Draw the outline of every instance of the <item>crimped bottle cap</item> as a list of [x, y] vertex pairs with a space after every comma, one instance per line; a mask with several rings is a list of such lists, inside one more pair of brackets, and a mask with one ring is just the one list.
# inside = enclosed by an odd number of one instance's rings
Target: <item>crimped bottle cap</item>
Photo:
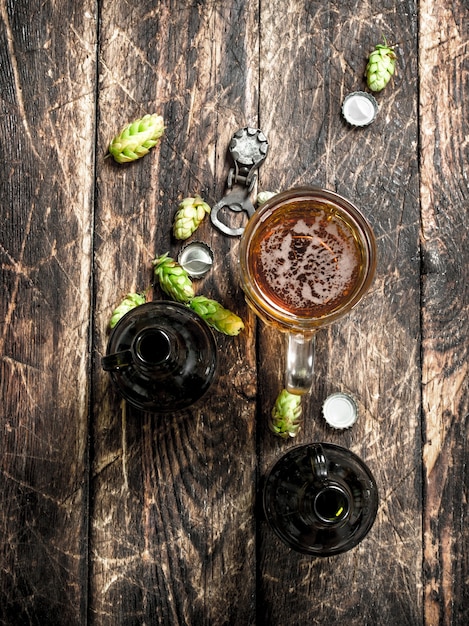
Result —
[[206, 274], [212, 266], [214, 257], [211, 248], [206, 244], [202, 242], [194, 241], [182, 248], [178, 256], [178, 262], [189, 275], [194, 278], [199, 278]]
[[342, 106], [342, 113], [347, 122], [353, 126], [362, 127], [367, 125], [373, 122], [378, 112], [379, 108], [376, 99], [369, 93], [361, 91], [357, 91], [346, 96]]
[[340, 392], [329, 395], [324, 402], [322, 410], [323, 411], [323, 415], [327, 423], [334, 428], [339, 429], [349, 428], [354, 424], [358, 416], [358, 407], [356, 402], [352, 396], [341, 392]]

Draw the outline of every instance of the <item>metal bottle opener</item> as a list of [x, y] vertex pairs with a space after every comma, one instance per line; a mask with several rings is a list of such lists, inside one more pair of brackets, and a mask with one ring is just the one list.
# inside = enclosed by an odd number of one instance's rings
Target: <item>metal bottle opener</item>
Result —
[[257, 170], [266, 158], [269, 145], [267, 139], [261, 130], [249, 127], [245, 127], [237, 131], [233, 136], [229, 146], [229, 150], [234, 162], [234, 168], [230, 169], [227, 180], [228, 193], [213, 207], [210, 214], [213, 225], [225, 234], [232, 236], [239, 236], [244, 232], [244, 227], [232, 228], [220, 220], [219, 214], [223, 208], [237, 212], [245, 211], [249, 218], [254, 213], [255, 209], [249, 197], [257, 179]]

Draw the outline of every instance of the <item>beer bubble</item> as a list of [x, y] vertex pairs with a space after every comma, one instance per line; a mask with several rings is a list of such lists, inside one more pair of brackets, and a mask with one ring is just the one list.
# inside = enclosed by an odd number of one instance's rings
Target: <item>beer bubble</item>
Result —
[[258, 283], [270, 298], [279, 306], [297, 315], [318, 316], [325, 315], [341, 306], [345, 297], [353, 288], [357, 281], [360, 267], [360, 251], [352, 233], [346, 225], [319, 208], [315, 213], [306, 218], [291, 217], [277, 223], [264, 235], [260, 242], [257, 266], [257, 277]]

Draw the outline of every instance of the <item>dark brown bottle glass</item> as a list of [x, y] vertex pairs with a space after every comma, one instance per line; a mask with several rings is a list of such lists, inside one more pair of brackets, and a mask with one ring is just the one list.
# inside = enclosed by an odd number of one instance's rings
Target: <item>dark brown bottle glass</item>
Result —
[[167, 301], [157, 301], [141, 305], [128, 312], [114, 328], [109, 338], [106, 355], [102, 360], [103, 369], [110, 372], [111, 379], [123, 397], [131, 404], [140, 409], [151, 412], [173, 412], [189, 407], [201, 398], [211, 385], [216, 371], [217, 361], [216, 346], [212, 331], [200, 317], [183, 304]]
[[263, 504], [266, 517], [274, 532], [291, 548], [299, 552], [316, 556], [329, 556], [339, 554], [356, 546], [370, 530], [376, 517], [378, 502], [378, 493], [375, 481], [369, 469], [360, 458], [349, 450], [333, 444], [323, 443], [313, 443], [292, 448], [275, 463], [267, 475], [263, 493]]

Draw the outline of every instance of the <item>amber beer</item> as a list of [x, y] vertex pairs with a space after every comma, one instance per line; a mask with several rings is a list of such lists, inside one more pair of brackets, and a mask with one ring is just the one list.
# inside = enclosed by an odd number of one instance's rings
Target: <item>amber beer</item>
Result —
[[277, 195], [277, 201], [273, 198], [271, 208], [260, 209], [254, 226], [248, 225], [244, 243], [245, 252], [241, 251], [241, 268], [244, 275], [245, 289], [248, 299], [262, 318], [267, 316], [269, 323], [281, 322], [303, 325], [310, 323], [320, 325], [350, 309], [359, 299], [368, 285], [373, 268], [370, 256], [374, 256], [374, 240], [362, 215], [351, 205], [345, 202], [344, 206], [334, 199], [335, 194], [321, 190], [325, 197], [310, 189], [296, 195], [291, 192]]
[[263, 223], [256, 232], [251, 242], [250, 264], [252, 277], [263, 296], [274, 307], [296, 316], [310, 318], [320, 318], [342, 308], [359, 286], [363, 267], [363, 249], [350, 223], [335, 208], [318, 206], [310, 203], [287, 203], [278, 210], [274, 220]]
[[276, 195], [259, 208], [249, 220], [241, 238], [239, 254], [241, 283], [248, 304], [263, 321], [286, 333], [287, 339], [285, 366], [285, 387], [290, 393], [305, 394], [311, 388], [314, 370], [314, 335], [317, 330], [341, 317], [351, 310], [366, 293], [372, 281], [376, 263], [376, 251], [375, 238], [370, 226], [358, 209], [344, 198], [327, 190], [311, 187], [304, 187], [289, 190]]

